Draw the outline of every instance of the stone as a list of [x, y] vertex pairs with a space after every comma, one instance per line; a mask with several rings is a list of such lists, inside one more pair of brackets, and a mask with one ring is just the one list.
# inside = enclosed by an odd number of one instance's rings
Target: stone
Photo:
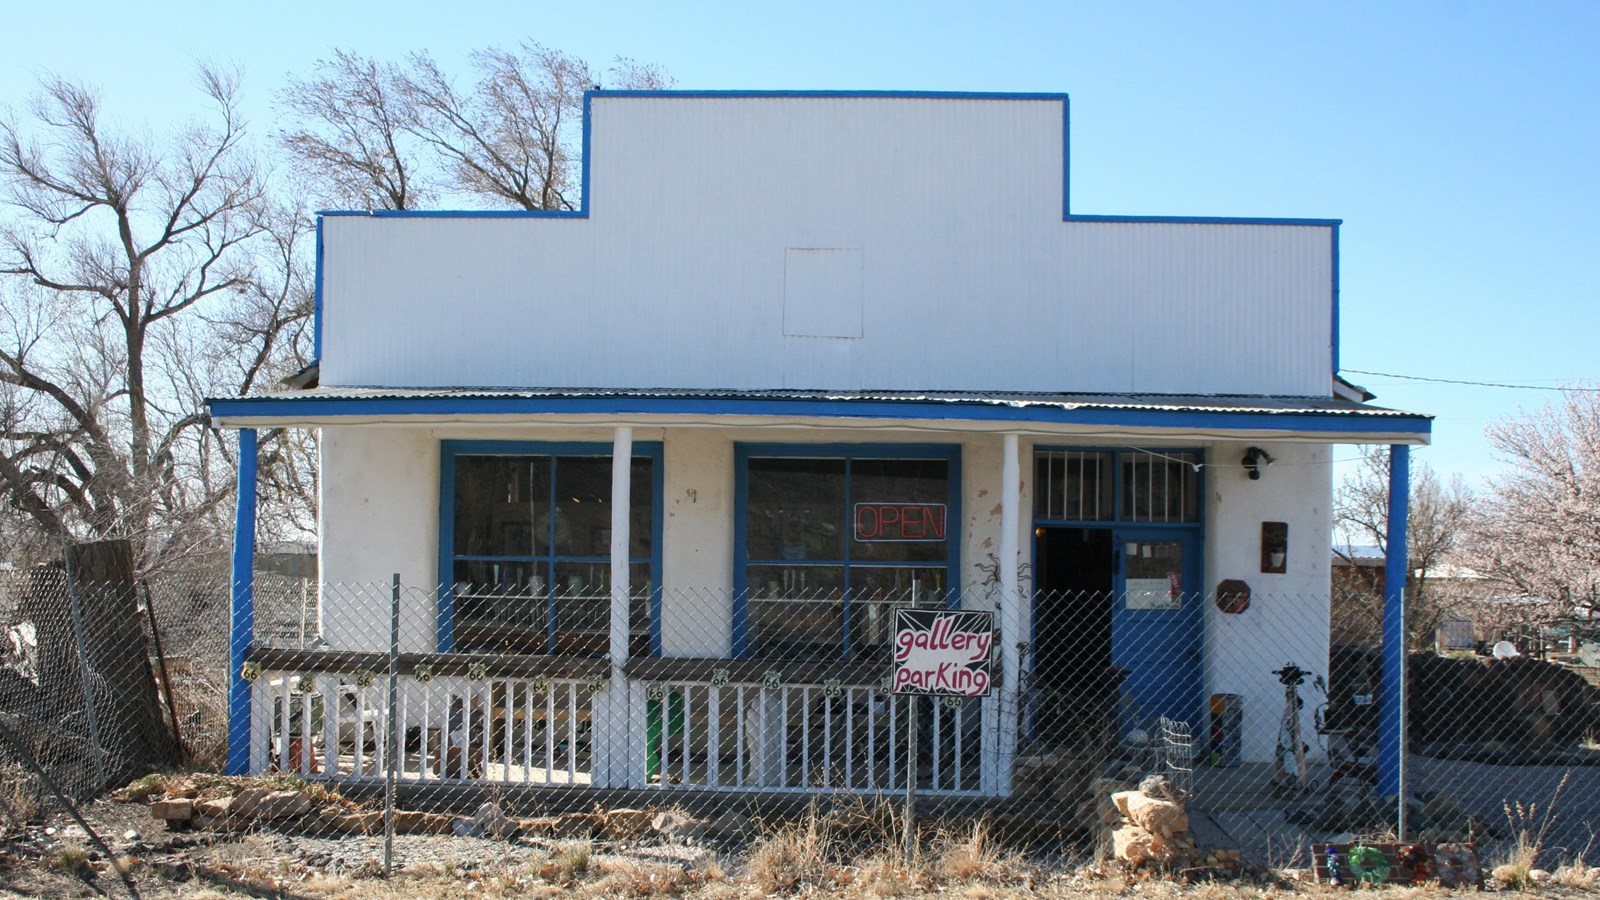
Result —
[[261, 800], [271, 792], [262, 788], [248, 788], [234, 795], [232, 809], [233, 814], [244, 818], [255, 818], [257, 808]]
[[1189, 822], [1182, 806], [1169, 800], [1157, 799], [1140, 792], [1136, 792], [1127, 798], [1125, 804], [1119, 804], [1131, 822], [1153, 832], [1168, 836], [1187, 830]]
[[603, 832], [606, 837], [615, 840], [632, 840], [642, 837], [652, 829], [654, 815], [650, 811], [630, 808], [611, 809], [604, 817]]
[[1182, 802], [1183, 798], [1182, 793], [1177, 787], [1165, 774], [1153, 774], [1147, 776], [1140, 781], [1138, 788], [1140, 792], [1150, 797], [1175, 802]]
[[153, 801], [149, 806], [152, 818], [165, 820], [171, 822], [179, 822], [188, 821], [194, 815], [194, 801], [189, 798], [176, 798]]
[[1111, 799], [1120, 815], [1125, 818], [1131, 820], [1130, 806], [1135, 798], [1143, 798], [1142, 794], [1136, 790], [1124, 790], [1112, 794]]
[[562, 815], [556, 821], [555, 836], [565, 838], [591, 838], [597, 836], [602, 830], [604, 826], [604, 819], [602, 815], [594, 813], [573, 812]]
[[520, 818], [515, 820], [519, 833], [525, 836], [550, 836], [556, 834], [558, 819], [547, 817], [534, 817], [532, 818]]
[[262, 820], [273, 820], [291, 818], [304, 815], [310, 812], [312, 804], [308, 796], [298, 791], [275, 791], [267, 794], [259, 799], [253, 810], [253, 817]]
[[1155, 837], [1140, 827], [1132, 825], [1125, 825], [1112, 831], [1112, 846], [1114, 856], [1120, 861], [1130, 865], [1137, 866], [1156, 858], [1156, 849], [1154, 843]]
[[341, 812], [326, 820], [329, 828], [342, 833], [356, 835], [370, 835], [380, 833], [383, 828], [383, 812], [378, 810], [355, 812]]
[[394, 814], [395, 832], [402, 834], [449, 834], [452, 830], [452, 818], [448, 815], [405, 810], [396, 810]]
[[707, 824], [709, 832], [713, 835], [725, 838], [733, 838], [750, 834], [753, 826], [750, 816], [742, 811], [734, 809], [726, 809], [714, 816]]
[[221, 820], [229, 817], [233, 799], [225, 797], [198, 801], [194, 803], [194, 811], [196, 816], [212, 820]]
[[706, 821], [674, 809], [657, 813], [652, 819], [651, 828], [657, 833], [670, 840], [702, 840], [709, 834], [710, 828]]
[[492, 802], [484, 802], [475, 812], [470, 821], [480, 834], [499, 839], [508, 838], [516, 829], [516, 824], [502, 812], [498, 805]]
[[1549, 882], [1553, 877], [1551, 871], [1540, 869], [1531, 869], [1528, 873], [1528, 880], [1533, 883], [1538, 884]]

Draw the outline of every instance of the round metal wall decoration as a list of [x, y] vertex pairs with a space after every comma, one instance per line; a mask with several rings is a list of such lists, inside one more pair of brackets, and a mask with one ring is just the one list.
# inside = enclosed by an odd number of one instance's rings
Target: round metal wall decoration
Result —
[[1217, 606], [1223, 613], [1236, 614], [1242, 613], [1249, 608], [1251, 600], [1251, 587], [1245, 582], [1238, 579], [1225, 579], [1217, 585], [1215, 600]]

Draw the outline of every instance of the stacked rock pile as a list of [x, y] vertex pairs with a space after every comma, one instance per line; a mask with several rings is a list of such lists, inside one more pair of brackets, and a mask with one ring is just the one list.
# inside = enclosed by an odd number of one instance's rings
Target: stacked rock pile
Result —
[[1183, 869], [1235, 873], [1243, 867], [1242, 854], [1236, 850], [1201, 850], [1191, 831], [1185, 795], [1163, 774], [1145, 777], [1136, 789], [1109, 791], [1095, 813], [1103, 846], [1108, 846], [1113, 858], [1127, 869], [1156, 868], [1170, 871]]
[[1131, 868], [1153, 865], [1166, 868], [1180, 868], [1195, 865], [1199, 856], [1182, 795], [1166, 777], [1157, 775], [1144, 778], [1137, 790], [1119, 791], [1110, 796], [1119, 817], [1119, 823], [1111, 833], [1112, 851], [1116, 859]]

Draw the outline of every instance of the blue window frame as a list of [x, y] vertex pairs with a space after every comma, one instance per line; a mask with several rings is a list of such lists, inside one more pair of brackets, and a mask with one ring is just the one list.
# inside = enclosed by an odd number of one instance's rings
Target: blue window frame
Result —
[[741, 444], [736, 449], [735, 597], [733, 607], [733, 651], [736, 658], [860, 660], [887, 656], [892, 607], [913, 604], [953, 605], [959, 600], [960, 447], [951, 445]]
[[1036, 524], [1103, 526], [1118, 524], [1137, 524], [1184, 528], [1200, 528], [1203, 506], [1202, 452], [1194, 449], [1133, 449], [1061, 448], [1040, 446], [1034, 450], [1034, 517]]
[[[611, 444], [601, 443], [446, 440], [441, 443], [439, 569], [441, 582], [437, 647], [442, 652], [487, 652], [603, 656], [609, 651], [610, 601]], [[630, 527], [630, 655], [659, 655], [660, 592], [663, 465], [660, 442], [636, 442], [633, 446]]]

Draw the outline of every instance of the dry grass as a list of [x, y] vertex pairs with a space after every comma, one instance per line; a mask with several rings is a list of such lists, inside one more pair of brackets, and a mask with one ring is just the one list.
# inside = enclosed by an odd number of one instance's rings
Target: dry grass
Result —
[[981, 819], [974, 822], [969, 832], [963, 833], [943, 829], [935, 839], [929, 867], [932, 875], [941, 881], [963, 883], [982, 881], [1012, 881], [1022, 874], [1024, 867], [1022, 856], [1018, 853], [1004, 851], [994, 840], [986, 821]]
[[49, 859], [51, 865], [63, 871], [75, 874], [82, 874], [88, 866], [88, 852], [84, 847], [74, 844], [61, 846]]
[[789, 893], [805, 885], [820, 885], [827, 877], [835, 854], [829, 838], [814, 806], [800, 822], [783, 825], [757, 839], [749, 850], [747, 873], [750, 880], [767, 893]]
[[1549, 801], [1542, 809], [1537, 802], [1505, 801], [1504, 810], [1512, 838], [1502, 853], [1501, 861], [1492, 868], [1493, 877], [1510, 888], [1521, 889], [1531, 887], [1531, 873], [1535, 868], [1546, 837], [1556, 818], [1555, 807], [1571, 776], [1570, 772], [1565, 774], [1555, 788]]
[[1552, 874], [1552, 883], [1565, 887], [1583, 889], [1590, 889], [1600, 886], [1600, 879], [1596, 873], [1600, 873], [1600, 869], [1591, 868], [1587, 864], [1584, 856], [1580, 854], [1567, 864], [1559, 867]]
[[649, 862], [633, 859], [625, 859], [603, 865], [604, 876], [589, 887], [601, 896], [646, 897], [681, 894], [691, 889], [697, 880], [681, 866], [669, 863]]
[[545, 865], [539, 874], [546, 880], [562, 884], [568, 884], [582, 880], [590, 874], [593, 861], [593, 844], [591, 840], [573, 840], [564, 842], [558, 846], [554, 855]]
[[902, 862], [903, 852], [891, 849], [867, 859], [860, 868], [855, 882], [863, 892], [876, 896], [903, 896], [920, 893], [931, 888], [918, 860], [913, 860], [913, 865], [909, 867]]

